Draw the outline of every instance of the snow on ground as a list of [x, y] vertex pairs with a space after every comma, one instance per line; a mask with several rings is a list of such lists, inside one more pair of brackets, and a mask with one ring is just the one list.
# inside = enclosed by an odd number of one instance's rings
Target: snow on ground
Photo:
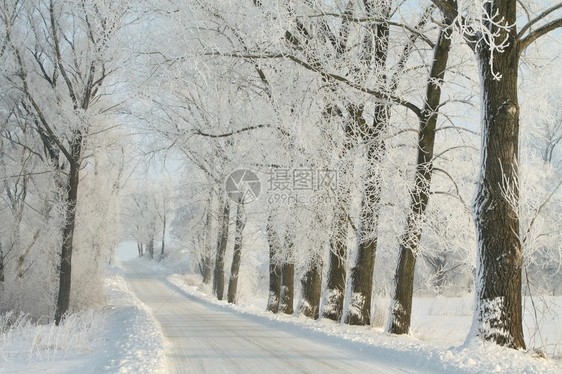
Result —
[[[557, 354], [557, 358], [545, 359], [532, 352], [519, 352], [478, 341], [464, 342], [471, 320], [472, 303], [471, 296], [452, 298], [415, 298], [411, 336], [395, 336], [387, 334], [379, 327], [361, 327], [339, 324], [329, 320], [313, 321], [303, 317], [272, 314], [264, 311], [265, 297], [258, 295], [235, 306], [215, 299], [210, 293], [210, 289], [201, 285], [200, 277], [179, 275], [154, 261], [139, 260], [152, 271], [167, 278], [179, 290], [225, 310], [317, 340], [348, 347], [372, 355], [408, 362], [429, 371], [442, 372], [489, 373], [562, 373], [560, 354], [562, 328], [558, 320], [562, 313], [562, 298], [543, 298], [527, 299], [525, 319], [526, 337], [550, 356]], [[160, 328], [148, 310], [127, 287], [118, 262], [107, 275], [106, 288], [110, 301], [108, 306], [75, 314], [68, 318], [57, 328], [53, 324], [35, 325], [23, 318], [12, 321], [9, 327], [5, 319], [0, 319], [0, 373], [29, 373], [33, 372], [64, 373], [166, 373], [163, 335]], [[534, 325], [536, 318], [544, 325], [539, 334]], [[379, 299], [383, 311], [390, 300]], [[537, 309], [537, 314], [533, 313], [532, 305]]]
[[[276, 315], [263, 311], [267, 300], [258, 298], [239, 305], [232, 305], [211, 296], [208, 287], [203, 287], [198, 276], [168, 275], [168, 280], [183, 291], [206, 302], [221, 306], [235, 313], [241, 313], [266, 323], [282, 324], [283, 329], [290, 329], [298, 333], [363, 350], [375, 355], [394, 358], [400, 361], [406, 360], [420, 367], [440, 372], [489, 373], [562, 373], [562, 362], [558, 359], [548, 359], [540, 358], [533, 352], [520, 352], [485, 343], [478, 340], [465, 343], [464, 339], [470, 327], [472, 302], [469, 298], [417, 298], [414, 303], [413, 334], [408, 336], [396, 336], [384, 333], [383, 328], [350, 326], [327, 320], [313, 321], [303, 317]], [[552, 323], [553, 336], [560, 336], [561, 327], [556, 323]], [[166, 273], [166, 269], [151, 264], [154, 271]]]
[[144, 304], [140, 302], [128, 288], [124, 279], [118, 273], [107, 278], [107, 282], [112, 305], [108, 320], [104, 341], [100, 348], [99, 356], [103, 357], [104, 364], [97, 366], [98, 370], [93, 370], [92, 373], [104, 372], [113, 373], [165, 373], [164, 341], [160, 327], [157, 323]]
[[120, 270], [114, 268], [106, 280], [106, 290], [109, 297], [109, 305], [103, 308], [87, 310], [67, 317], [58, 328], [53, 323], [41, 325], [33, 324], [23, 318], [8, 327], [4, 320], [0, 320], [0, 373], [33, 373], [37, 372], [54, 373], [165, 373], [163, 338], [159, 327], [144, 305], [128, 290], [126, 283], [119, 274]]

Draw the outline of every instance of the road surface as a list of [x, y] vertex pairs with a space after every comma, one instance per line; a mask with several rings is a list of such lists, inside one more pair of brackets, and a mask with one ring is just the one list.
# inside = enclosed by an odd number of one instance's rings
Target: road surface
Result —
[[129, 287], [143, 303], [149, 307], [162, 329], [165, 340], [165, 351], [169, 373], [258, 373], [262, 374], [289, 373], [403, 373], [423, 372], [418, 368], [410, 367], [405, 363], [386, 362], [363, 353], [316, 338], [290, 331], [284, 331], [278, 326], [226, 310], [183, 293], [168, 282], [164, 276], [155, 274], [140, 262], [132, 261], [124, 264]]

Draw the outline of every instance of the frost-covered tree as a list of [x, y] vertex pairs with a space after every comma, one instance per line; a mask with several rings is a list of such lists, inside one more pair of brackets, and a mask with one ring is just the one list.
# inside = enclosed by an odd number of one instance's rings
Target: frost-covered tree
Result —
[[86, 142], [91, 133], [99, 130], [99, 116], [115, 104], [104, 105], [103, 86], [115, 70], [116, 35], [122, 28], [128, 5], [120, 2], [99, 2], [95, 4], [77, 1], [64, 2], [53, 0], [48, 2], [34, 1], [24, 1], [6, 2], [2, 4], [0, 19], [5, 34], [2, 59], [11, 69], [4, 72], [4, 77], [11, 87], [23, 94], [20, 105], [26, 113], [46, 152], [46, 163], [56, 170], [54, 174], [58, 197], [65, 208], [58, 278], [60, 282], [54, 320], [58, 324], [69, 308], [72, 272], [72, 257], [80, 174], [84, 161]]
[[406, 224], [406, 230], [400, 241], [400, 251], [397, 268], [395, 274], [395, 288], [392, 301], [390, 321], [388, 323], [389, 332], [400, 334], [408, 333], [410, 325], [414, 279], [414, 272], [417, 254], [422, 232], [422, 227], [430, 195], [434, 152], [438, 113], [441, 102], [441, 88], [443, 84], [451, 46], [451, 31], [447, 25], [451, 20], [445, 20], [445, 25], [440, 31], [434, 49], [434, 54], [430, 69], [423, 109], [419, 113], [419, 122], [418, 147], [414, 184], [411, 188], [410, 197], [411, 201]]
[[[562, 18], [555, 18], [556, 14], [562, 7], [560, 3], [541, 9], [522, 6], [527, 19], [517, 11], [520, 6], [516, 0], [486, 0], [473, 3], [450, 0], [432, 0], [449, 19], [455, 20], [455, 24], [467, 43], [473, 50], [478, 61], [481, 80], [482, 144], [481, 172], [475, 204], [476, 223], [478, 236], [478, 259], [476, 289], [477, 294], [475, 316], [471, 335], [506, 346], [519, 349], [525, 348], [522, 321], [521, 283], [523, 260], [518, 209], [519, 205], [519, 126], [518, 73], [520, 57], [527, 47], [541, 37], [562, 26]], [[512, 199], [506, 199], [506, 190], [508, 194]]]

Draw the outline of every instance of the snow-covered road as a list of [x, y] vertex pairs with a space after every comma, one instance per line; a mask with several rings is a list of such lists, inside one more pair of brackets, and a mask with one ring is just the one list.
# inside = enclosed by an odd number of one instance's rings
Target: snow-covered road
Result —
[[402, 373], [423, 372], [418, 368], [402, 363], [381, 360], [380, 356], [376, 359], [364, 352], [352, 350], [344, 345], [307, 336], [289, 330], [285, 331], [279, 326], [221, 309], [180, 291], [160, 275], [156, 275], [142, 263], [133, 261], [125, 264], [127, 281], [130, 288], [142, 302], [148, 306], [161, 326], [165, 340], [165, 350], [168, 367], [170, 373], [341, 373]]

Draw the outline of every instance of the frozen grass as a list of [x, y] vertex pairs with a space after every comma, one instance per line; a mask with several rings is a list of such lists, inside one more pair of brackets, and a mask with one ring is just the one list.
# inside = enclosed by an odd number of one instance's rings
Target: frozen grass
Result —
[[100, 331], [104, 331], [106, 320], [100, 309], [92, 309], [68, 315], [59, 326], [55, 326], [54, 322], [46, 324], [33, 323], [29, 317], [25, 315], [16, 316], [12, 312], [0, 316], [0, 363], [0, 369], [10, 363], [20, 362], [53, 363], [69, 359], [92, 352], [100, 340]]
[[165, 362], [163, 337], [159, 326], [145, 306], [129, 290], [118, 269], [113, 269], [105, 282], [105, 290], [111, 304], [101, 308], [90, 309], [69, 315], [58, 327], [51, 323], [45, 324], [33, 323], [29, 317], [24, 315], [17, 316], [11, 313], [0, 316], [0, 373], [33, 373], [46, 371], [56, 373], [165, 373]]

